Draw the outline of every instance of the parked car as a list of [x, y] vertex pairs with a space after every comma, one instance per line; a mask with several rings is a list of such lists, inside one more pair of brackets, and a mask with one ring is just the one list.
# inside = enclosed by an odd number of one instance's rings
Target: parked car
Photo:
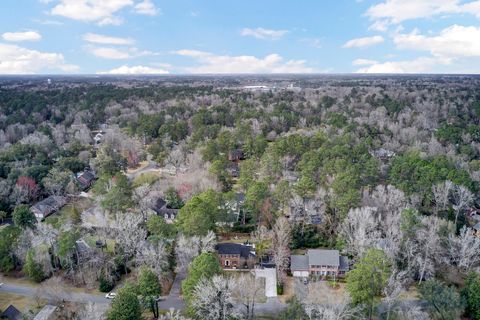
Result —
[[112, 292], [108, 293], [107, 293], [105, 297], [107, 299], [114, 299], [117, 295], [116, 293]]

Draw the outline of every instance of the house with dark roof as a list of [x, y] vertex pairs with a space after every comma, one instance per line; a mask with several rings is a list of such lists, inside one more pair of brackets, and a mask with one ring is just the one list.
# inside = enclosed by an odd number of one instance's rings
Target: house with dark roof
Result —
[[51, 196], [33, 205], [30, 209], [35, 216], [39, 221], [44, 219], [50, 215], [56, 212], [60, 209], [67, 204], [67, 198], [62, 196]]
[[77, 184], [81, 190], [86, 190], [91, 187], [96, 178], [96, 177], [93, 171], [89, 170], [85, 170], [76, 174], [75, 175], [75, 180]]
[[340, 256], [339, 250], [309, 249], [305, 255], [291, 255], [291, 264], [290, 268], [294, 277], [302, 277], [315, 276], [319, 277], [326, 276], [344, 276], [349, 268], [348, 258], [344, 256]]
[[153, 202], [153, 206], [151, 208], [157, 215], [163, 217], [167, 223], [173, 223], [176, 218], [177, 214], [178, 216], [179, 209], [173, 209], [168, 207], [167, 203], [164, 199], [159, 197]]
[[23, 316], [21, 312], [16, 308], [12, 305], [9, 305], [0, 315], [0, 319], [17, 320], [22, 320], [23, 318]]
[[215, 248], [217, 252], [220, 263], [223, 269], [250, 269], [254, 266], [256, 257], [255, 252], [253, 245], [247, 243], [243, 244], [237, 243], [218, 243]]

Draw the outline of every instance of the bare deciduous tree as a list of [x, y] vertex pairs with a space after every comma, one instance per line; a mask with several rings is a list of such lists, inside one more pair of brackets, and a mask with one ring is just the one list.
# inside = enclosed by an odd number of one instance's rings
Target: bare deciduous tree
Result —
[[447, 207], [449, 203], [449, 198], [454, 186], [452, 182], [448, 180], [444, 182], [433, 186], [432, 189], [435, 205], [435, 209], [437, 213], [442, 210], [446, 210]]
[[240, 302], [244, 307], [244, 318], [248, 320], [254, 319], [255, 311], [255, 304], [258, 298], [264, 296], [264, 283], [258, 278], [256, 279], [253, 275], [249, 274], [242, 274], [236, 279], [237, 283], [233, 294], [236, 300]]
[[329, 287], [324, 283], [318, 282], [309, 286], [309, 292], [307, 297], [305, 300], [304, 309], [309, 320], [336, 320], [359, 319], [363, 319], [361, 312], [361, 306], [355, 307], [351, 306], [349, 297], [346, 295], [339, 297], [332, 295]]
[[376, 214], [376, 209], [371, 207], [354, 208], [350, 210], [341, 227], [341, 231], [340, 232], [346, 243], [346, 250], [350, 253], [356, 256], [361, 256], [366, 249], [376, 243], [380, 236], [379, 230], [377, 229], [378, 221]]
[[155, 198], [154, 197], [150, 195], [152, 189], [151, 185], [147, 184], [144, 184], [134, 189], [133, 194], [134, 201], [138, 204], [138, 208], [140, 211], [144, 220], [148, 219], [147, 218], [147, 214], [152, 207], [154, 203]]
[[200, 239], [200, 251], [203, 252], [213, 252], [215, 251], [215, 247], [217, 243], [215, 234], [213, 231], [209, 230], [207, 234], [201, 238]]
[[155, 243], [151, 243], [147, 241], [143, 241], [141, 246], [138, 251], [136, 257], [136, 265], [146, 265], [152, 269], [159, 278], [161, 277], [163, 272], [167, 269], [169, 263], [168, 260], [168, 255], [165, 246], [163, 242], [159, 241]]
[[455, 204], [454, 203], [453, 208], [455, 212], [455, 227], [457, 224], [458, 216], [472, 203], [473, 199], [473, 194], [470, 190], [465, 187], [460, 185], [455, 188], [453, 195], [454, 200]]
[[185, 237], [182, 233], [177, 237], [175, 249], [175, 253], [177, 265], [177, 272], [185, 272], [190, 264], [193, 260], [199, 253], [200, 249], [200, 239], [197, 237]]
[[272, 237], [273, 256], [274, 260], [277, 270], [278, 278], [282, 283], [285, 278], [286, 274], [286, 270], [288, 267], [290, 255], [290, 251], [289, 247], [291, 236], [291, 230], [290, 225], [288, 221], [285, 217], [279, 217], [273, 227], [273, 239]]
[[452, 234], [449, 235], [447, 243], [446, 258], [447, 262], [459, 267], [463, 268], [467, 270], [471, 268], [479, 265], [480, 261], [480, 239], [473, 234], [473, 230], [464, 226], [460, 231], [460, 233], [458, 237]]
[[194, 290], [192, 300], [192, 308], [196, 316], [200, 319], [207, 319], [226, 320], [238, 315], [234, 307], [235, 303], [233, 297], [233, 292], [235, 289], [235, 281], [229, 278], [219, 275], [215, 275], [210, 279], [202, 278], [195, 287]]
[[433, 276], [435, 269], [435, 259], [437, 258], [440, 251], [440, 239], [439, 232], [442, 220], [434, 216], [429, 216], [422, 219], [423, 228], [420, 229], [417, 233], [417, 240], [420, 245], [419, 247], [420, 251], [416, 256], [414, 260], [416, 265], [418, 266], [419, 282], [420, 283], [427, 277]]
[[120, 249], [123, 254], [125, 265], [130, 257], [135, 257], [137, 253], [142, 246], [146, 238], [147, 234], [146, 230], [141, 226], [141, 217], [131, 213], [126, 213], [117, 215], [117, 219], [115, 221], [115, 237], [116, 243]]

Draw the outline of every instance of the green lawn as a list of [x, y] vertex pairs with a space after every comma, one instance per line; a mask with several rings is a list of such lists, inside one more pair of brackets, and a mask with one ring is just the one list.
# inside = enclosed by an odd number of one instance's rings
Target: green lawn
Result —
[[[99, 236], [85, 235], [83, 238], [88, 245], [92, 248], [96, 248], [96, 241], [99, 240]], [[110, 253], [114, 253], [115, 243], [116, 242], [112, 239], [108, 239], [107, 237], [106, 241], [107, 245], [106, 252]], [[103, 241], [103, 239], [100, 239], [101, 240]]]
[[160, 177], [158, 173], [154, 172], [147, 172], [139, 175], [135, 178], [132, 184], [133, 187], [135, 188], [140, 186], [144, 184], [148, 184], [150, 185], [156, 182]]

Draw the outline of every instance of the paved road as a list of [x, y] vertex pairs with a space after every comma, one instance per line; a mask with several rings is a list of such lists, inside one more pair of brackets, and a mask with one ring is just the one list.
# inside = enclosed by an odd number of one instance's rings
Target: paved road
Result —
[[[48, 300], [52, 297], [51, 293], [36, 289], [40, 288], [39, 286], [35, 287], [24, 285], [12, 284], [4, 281], [4, 284], [0, 288], [0, 292], [4, 292], [31, 297], [36, 297], [39, 293], [41, 297]], [[80, 293], [69, 291], [71, 292], [64, 292], [57, 294], [66, 301], [81, 302], [109, 303], [111, 302], [102, 295], [98, 295], [85, 293]]]
[[[185, 304], [180, 295], [181, 287], [181, 283], [185, 277], [185, 273], [178, 273], [173, 284], [169, 295], [159, 302], [159, 308], [163, 310], [168, 310], [172, 308], [179, 310], [183, 310], [185, 308]], [[41, 286], [33, 286], [21, 285], [5, 282], [0, 288], [0, 292], [4, 292], [31, 297], [35, 297], [40, 292], [41, 297], [47, 300], [51, 298], [51, 294], [41, 290], [37, 290]], [[71, 291], [61, 293], [61, 297], [66, 301], [81, 302], [90, 302], [106, 304], [111, 303], [111, 300], [107, 299], [102, 295], [84, 293], [80, 293]], [[282, 303], [276, 298], [268, 298], [266, 303], [257, 303], [255, 306], [255, 314], [276, 314], [283, 310], [286, 306], [286, 304]]]
[[254, 307], [255, 314], [260, 315], [274, 315], [279, 313], [284, 310], [287, 306], [287, 304], [283, 303], [276, 297], [271, 297], [266, 299], [268, 300], [264, 303], [259, 303], [255, 304], [255, 309]]

